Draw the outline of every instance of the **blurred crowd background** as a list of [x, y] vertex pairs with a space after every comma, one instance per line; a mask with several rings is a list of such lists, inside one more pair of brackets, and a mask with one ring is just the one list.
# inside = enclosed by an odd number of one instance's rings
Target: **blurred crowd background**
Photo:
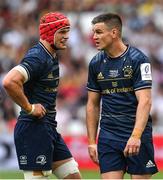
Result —
[[153, 79], [153, 104], [151, 112], [153, 118], [154, 134], [163, 134], [163, 0], [1, 0], [0, 3], [0, 89], [1, 93], [0, 98], [0, 141], [9, 138], [13, 135], [13, 129], [15, 125], [19, 109], [6, 94], [2, 86], [2, 80], [5, 74], [13, 67], [19, 63], [28, 49], [36, 43], [38, 42], [39, 36], [38, 32], [39, 18], [45, 13], [52, 11], [60, 11], [67, 15], [70, 18], [72, 26], [67, 50], [63, 52], [59, 52], [60, 60], [60, 72], [61, 78], [59, 88], [57, 103], [57, 112], [58, 130], [64, 135], [86, 135], [85, 120], [85, 108], [87, 97], [86, 84], [88, 63], [97, 51], [93, 42], [92, 38], [91, 21], [93, 17], [101, 13], [108, 12], [114, 12], [121, 15], [123, 22], [123, 38], [125, 42], [140, 49], [149, 57], [153, 67], [152, 69]]

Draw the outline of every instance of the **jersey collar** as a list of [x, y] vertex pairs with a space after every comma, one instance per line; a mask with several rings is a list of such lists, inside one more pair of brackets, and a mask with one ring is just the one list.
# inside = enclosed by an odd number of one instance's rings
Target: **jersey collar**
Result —
[[126, 47], [127, 45], [127, 49], [119, 56], [114, 58], [107, 55], [105, 51], [105, 53], [108, 59], [112, 60], [117, 59], [119, 59], [125, 56], [127, 53], [130, 47], [131, 46], [127, 44]]
[[39, 40], [39, 44], [46, 52], [51, 58], [55, 58], [54, 57], [47, 49]]

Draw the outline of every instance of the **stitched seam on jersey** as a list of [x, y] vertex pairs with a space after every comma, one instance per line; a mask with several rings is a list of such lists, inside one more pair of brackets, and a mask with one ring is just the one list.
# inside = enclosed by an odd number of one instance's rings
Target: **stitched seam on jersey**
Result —
[[49, 78], [45, 79], [42, 79], [42, 81], [49, 80], [50, 81], [54, 80], [58, 80], [59, 78], [58, 76], [57, 78], [53, 78], [49, 79], [51, 78], [47, 79]]
[[56, 113], [56, 110], [52, 111], [54, 110], [47, 110], [47, 113], [50, 113], [48, 114], [52, 113]]
[[145, 86], [141, 87], [134, 89], [136, 91], [137, 90], [149, 88], [152, 88], [152, 86]]
[[93, 89], [86, 87], [87, 89], [93, 91], [100, 92], [100, 90]]
[[28, 81], [30, 79], [30, 75], [29, 71], [26, 66], [25, 66], [21, 64], [18, 64], [21, 66], [25, 69], [28, 75]]
[[128, 78], [112, 78], [114, 79], [109, 79], [97, 80], [98, 81], [110, 81], [117, 80], [130, 79]]
[[102, 114], [101, 115], [101, 116], [110, 117], [117, 117], [124, 116], [137, 117], [134, 115], [125, 114], [121, 115], [110, 115], [104, 114], [106, 115]]

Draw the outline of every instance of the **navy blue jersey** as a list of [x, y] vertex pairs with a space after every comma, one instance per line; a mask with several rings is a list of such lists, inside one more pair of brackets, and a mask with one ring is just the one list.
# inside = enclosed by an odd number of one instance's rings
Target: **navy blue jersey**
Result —
[[[58, 59], [53, 57], [43, 45], [43, 44], [39, 42], [39, 43], [29, 50], [20, 64], [26, 71], [28, 75], [28, 80], [24, 85], [24, 92], [28, 99], [31, 104], [35, 104], [38, 103], [42, 104], [45, 108], [47, 112], [45, 116], [43, 117], [43, 121], [53, 124], [55, 127], [57, 123], [55, 120], [56, 112], [55, 108], [56, 104], [57, 86], [58, 88], [59, 80], [59, 68]], [[31, 121], [36, 119], [36, 117], [29, 115], [22, 109], [20, 113], [20, 115], [18, 119], [22, 120]]]
[[[138, 102], [136, 98], [135, 91], [147, 88], [151, 88], [152, 84], [151, 72], [150, 63], [147, 57], [139, 50], [133, 47], [128, 46], [127, 50], [120, 56], [116, 58], [112, 58], [108, 57], [104, 51], [100, 51], [92, 60], [89, 66], [89, 71], [87, 89], [101, 94], [102, 104], [102, 108], [100, 126], [104, 134], [104, 136], [114, 140], [127, 141], [131, 134], [134, 127]], [[152, 135], [152, 121], [150, 115], [148, 122], [142, 137], [142, 141], [151, 139]]]

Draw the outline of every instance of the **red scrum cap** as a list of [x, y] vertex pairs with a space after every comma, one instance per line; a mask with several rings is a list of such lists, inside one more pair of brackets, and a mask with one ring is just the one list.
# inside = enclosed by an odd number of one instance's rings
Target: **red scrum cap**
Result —
[[54, 36], [57, 30], [61, 29], [65, 27], [70, 27], [70, 25], [69, 21], [67, 17], [61, 13], [57, 12], [51, 12], [47, 14], [45, 14], [42, 18], [41, 16], [39, 28], [40, 38], [43, 40], [47, 40], [45, 41], [49, 42], [52, 47], [54, 46]]

